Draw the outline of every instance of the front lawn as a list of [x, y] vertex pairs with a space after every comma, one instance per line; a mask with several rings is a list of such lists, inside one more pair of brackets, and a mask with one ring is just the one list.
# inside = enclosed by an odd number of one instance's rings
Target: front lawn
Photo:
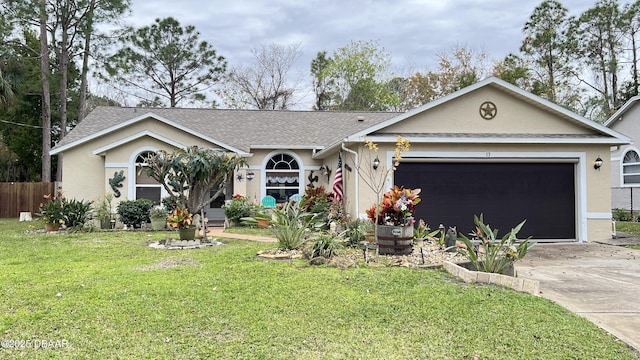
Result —
[[[27, 235], [24, 231], [30, 224], [0, 218], [0, 282], [0, 303], [2, 346], [0, 358], [149, 359], [453, 359], [634, 359], [638, 357], [624, 345], [591, 323], [542, 298], [493, 287], [468, 285], [453, 279], [440, 270], [364, 267], [348, 269], [309, 266], [303, 261], [272, 261], [255, 258], [256, 251], [275, 245], [227, 239], [227, 245], [195, 250], [169, 251], [145, 247], [148, 240], [165, 238], [169, 233], [111, 232]], [[32, 348], [46, 343], [48, 348]]]

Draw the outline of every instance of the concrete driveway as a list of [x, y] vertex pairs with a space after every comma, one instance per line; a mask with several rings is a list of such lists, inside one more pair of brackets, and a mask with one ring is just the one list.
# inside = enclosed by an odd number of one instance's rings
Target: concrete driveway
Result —
[[636, 349], [640, 352], [640, 250], [634, 250], [619, 246], [595, 243], [580, 244], [573, 243], [569, 244], [538, 244], [532, 248], [521, 262], [515, 263], [518, 276], [540, 280], [540, 295], [551, 300], [594, 323]]

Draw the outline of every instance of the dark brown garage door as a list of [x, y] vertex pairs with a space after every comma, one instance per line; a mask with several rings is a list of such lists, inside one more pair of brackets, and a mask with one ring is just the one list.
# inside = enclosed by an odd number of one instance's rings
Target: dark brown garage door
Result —
[[576, 224], [575, 185], [574, 164], [570, 163], [411, 163], [401, 163], [395, 173], [395, 184], [409, 188], [421, 188], [422, 201], [416, 208], [416, 218], [425, 220], [434, 229], [440, 224], [447, 226], [457, 226], [458, 231], [467, 234], [473, 229], [473, 215], [483, 213], [485, 222], [498, 229], [500, 237], [524, 219], [528, 220], [519, 234], [520, 238], [531, 236], [535, 239], [575, 239]]

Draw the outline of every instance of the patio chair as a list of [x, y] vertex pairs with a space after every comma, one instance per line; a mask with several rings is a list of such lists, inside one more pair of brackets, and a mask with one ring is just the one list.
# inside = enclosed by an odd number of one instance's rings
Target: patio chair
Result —
[[276, 199], [272, 196], [268, 195], [264, 197], [261, 202], [263, 206], [268, 207], [275, 207], [276, 205]]
[[289, 197], [289, 201], [291, 202], [296, 201], [294, 202], [299, 203], [301, 199], [301, 195], [299, 194], [295, 194]]

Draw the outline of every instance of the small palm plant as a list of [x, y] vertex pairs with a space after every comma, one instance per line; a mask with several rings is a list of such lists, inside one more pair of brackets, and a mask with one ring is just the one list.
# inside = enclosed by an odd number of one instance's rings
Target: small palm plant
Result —
[[469, 234], [475, 241], [471, 240], [462, 234], [461, 240], [465, 245], [466, 248], [457, 249], [463, 255], [470, 261], [477, 271], [503, 274], [506, 269], [516, 261], [524, 258], [527, 252], [534, 244], [529, 242], [529, 238], [522, 240], [518, 239], [517, 235], [527, 220], [524, 220], [500, 239], [497, 238], [498, 234], [498, 229], [493, 229], [483, 221], [483, 215], [478, 216], [474, 215], [475, 231]]

